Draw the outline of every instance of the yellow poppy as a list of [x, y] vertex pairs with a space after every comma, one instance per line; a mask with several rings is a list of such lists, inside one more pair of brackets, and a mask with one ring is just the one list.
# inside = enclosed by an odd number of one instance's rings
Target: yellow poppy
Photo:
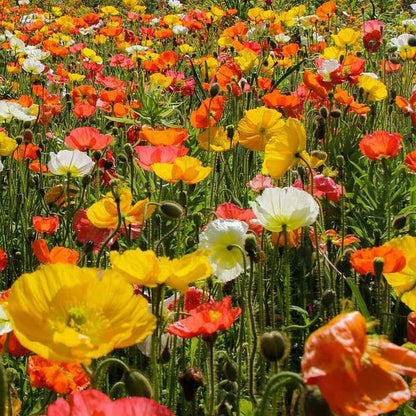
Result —
[[393, 239], [384, 245], [398, 248], [404, 252], [406, 259], [406, 266], [398, 272], [392, 273], [383, 273], [387, 281], [392, 287], [397, 295], [401, 296], [401, 300], [414, 311], [416, 311], [416, 237], [408, 236]]
[[[99, 228], [108, 228], [113, 229], [117, 227], [118, 221], [118, 217], [117, 204], [112, 193], [110, 191], [106, 196], [95, 203], [87, 210], [87, 216], [93, 225]], [[136, 224], [140, 224], [151, 216], [156, 207], [154, 206], [145, 206], [149, 203], [149, 199], [147, 198], [138, 202], [132, 206], [132, 195], [130, 189], [126, 188], [122, 188], [120, 192], [120, 209], [123, 220], [123, 225]], [[143, 218], [146, 212], [146, 218]]]
[[300, 156], [309, 161], [309, 157], [305, 150], [306, 146], [306, 133], [303, 124], [298, 120], [289, 118], [282, 128], [280, 128], [266, 146], [262, 173], [271, 176], [275, 179], [281, 178], [286, 172], [289, 169], [301, 160]]
[[43, 357], [53, 361], [89, 363], [93, 359], [106, 355], [116, 348], [124, 348], [140, 342], [153, 332], [156, 325], [156, 318], [148, 312], [148, 303], [142, 296], [134, 294], [132, 287], [114, 271], [104, 271], [88, 268], [82, 268], [69, 264], [48, 264], [32, 273], [22, 275], [13, 285], [9, 298], [3, 306], [17, 337], [23, 346]]
[[9, 137], [4, 133], [0, 131], [0, 156], [10, 156], [17, 147], [17, 141]]
[[284, 126], [284, 122], [282, 119], [282, 114], [276, 110], [267, 108], [265, 106], [246, 111], [244, 118], [240, 121], [238, 125], [239, 141], [242, 146], [254, 151], [264, 151], [266, 145], [272, 137], [276, 135], [280, 128]]
[[350, 28], [344, 28], [346, 29], [341, 29], [336, 35], [332, 35], [332, 38], [337, 47], [342, 48], [348, 46], [350, 47], [357, 43], [358, 41], [361, 37], [361, 33]]
[[119, 274], [124, 277], [127, 282], [141, 286], [153, 287], [165, 283], [171, 287], [178, 290], [183, 294], [188, 288], [188, 284], [196, 281], [205, 279], [211, 275], [212, 269], [208, 261], [209, 250], [198, 250], [179, 259], [169, 259], [165, 257], [158, 258], [153, 251], [143, 251], [139, 249], [134, 250], [127, 250], [121, 254], [115, 251], [110, 252], [110, 261], [115, 271]]
[[224, 127], [220, 126], [211, 126], [202, 133], [198, 135], [197, 139], [199, 145], [202, 149], [207, 150], [219, 152], [230, 150], [231, 147], [235, 147], [238, 141], [238, 133], [234, 131], [234, 135], [231, 140], [228, 136], [227, 131]]
[[369, 75], [361, 75], [358, 80], [358, 87], [362, 88], [364, 92], [364, 98], [370, 101], [380, 101], [386, 98], [388, 94], [386, 85], [382, 82], [380, 80], [376, 79]]
[[173, 163], [156, 163], [152, 164], [152, 169], [157, 176], [168, 182], [173, 183], [181, 181], [189, 185], [198, 183], [207, 177], [211, 173], [212, 167], [203, 167], [201, 161], [193, 157], [186, 156], [176, 158]]

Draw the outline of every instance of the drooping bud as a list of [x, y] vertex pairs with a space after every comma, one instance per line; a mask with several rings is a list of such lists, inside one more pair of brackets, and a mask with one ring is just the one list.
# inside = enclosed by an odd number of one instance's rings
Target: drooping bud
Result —
[[126, 390], [129, 396], [145, 397], [150, 398], [153, 396], [153, 393], [151, 385], [147, 378], [140, 372], [136, 370], [132, 370], [124, 373], [123, 379], [124, 385], [125, 383]]
[[202, 373], [197, 369], [192, 367], [188, 367], [184, 372], [179, 375], [179, 382], [182, 387], [185, 399], [190, 402], [194, 400], [197, 391], [199, 387], [204, 387], [205, 383]]
[[223, 372], [225, 376], [228, 380], [233, 382], [237, 380], [237, 368], [236, 363], [228, 358], [225, 362], [223, 366]]

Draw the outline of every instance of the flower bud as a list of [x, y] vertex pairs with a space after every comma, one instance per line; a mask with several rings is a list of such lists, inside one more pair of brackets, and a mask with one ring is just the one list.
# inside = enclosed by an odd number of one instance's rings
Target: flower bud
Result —
[[95, 150], [93, 153], [93, 158], [96, 162], [97, 161], [102, 157], [102, 152], [99, 150]]
[[340, 118], [342, 114], [343, 113], [339, 110], [337, 109], [330, 112], [330, 117], [335, 118]]
[[133, 155], [133, 149], [131, 145], [132, 144], [126, 143], [124, 146], [124, 150], [129, 158], [130, 157]]
[[173, 219], [178, 219], [184, 217], [186, 214], [185, 209], [179, 204], [173, 201], [165, 201], [161, 203], [160, 210], [166, 217]]
[[258, 243], [256, 237], [252, 234], [248, 234], [245, 240], [245, 250], [247, 253], [249, 257], [253, 262], [257, 262], [260, 260], [259, 255], [259, 250]]
[[226, 378], [231, 381], [233, 382], [237, 380], [237, 367], [235, 362], [229, 359], [227, 359], [223, 366], [223, 372]]
[[199, 387], [203, 387], [205, 384], [203, 376], [201, 372], [195, 368], [190, 367], [184, 372], [179, 375], [179, 383], [181, 384], [186, 401], [193, 401], [195, 397], [197, 391]]
[[23, 138], [25, 142], [32, 142], [34, 135], [32, 130], [30, 129], [25, 129], [23, 133]]
[[374, 246], [377, 247], [381, 245], [381, 230], [379, 229], [374, 229]]
[[199, 212], [195, 212], [192, 216], [193, 221], [194, 223], [198, 228], [202, 226], [204, 222], [204, 218], [203, 214]]
[[322, 106], [321, 108], [320, 106], [319, 112], [320, 116], [325, 119], [328, 117], [328, 109], [326, 107]]
[[219, 91], [220, 91], [220, 87], [218, 83], [213, 83], [210, 88], [210, 97], [213, 98], [218, 95]]
[[379, 278], [382, 276], [384, 265], [384, 259], [379, 257], [376, 257], [373, 262], [375, 275]]
[[416, 37], [413, 36], [409, 38], [408, 41], [408, 45], [411, 47], [416, 47]]
[[403, 215], [399, 216], [398, 216], [393, 219], [392, 225], [396, 230], [400, 230], [404, 228], [406, 226], [407, 220], [407, 216]]
[[328, 404], [321, 394], [318, 388], [314, 387], [313, 388], [307, 387], [306, 392], [303, 403], [305, 416], [331, 416], [332, 413]]
[[131, 396], [151, 398], [153, 395], [153, 393], [151, 385], [147, 378], [140, 372], [136, 370], [132, 370], [124, 373], [123, 379], [128, 395]]
[[23, 141], [23, 137], [22, 136], [18, 136], [15, 138], [17, 145], [21, 145]]
[[272, 362], [276, 362], [280, 361], [284, 359], [288, 353], [290, 348], [288, 341], [286, 337], [283, 333], [276, 331], [265, 333], [260, 337], [260, 350], [263, 356], [267, 361]]
[[90, 175], [86, 175], [82, 177], [82, 185], [83, 187], [87, 187], [91, 182], [91, 177]]

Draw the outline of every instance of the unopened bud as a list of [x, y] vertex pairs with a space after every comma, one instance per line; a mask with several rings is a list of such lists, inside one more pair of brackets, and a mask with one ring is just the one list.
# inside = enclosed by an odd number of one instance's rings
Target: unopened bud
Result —
[[271, 331], [263, 334], [260, 339], [260, 350], [263, 356], [267, 361], [272, 362], [276, 362], [280, 361], [285, 358], [289, 350], [289, 345], [288, 341], [286, 337], [283, 333], [276, 331]]
[[124, 146], [124, 150], [129, 158], [130, 157], [133, 155], [133, 150], [132, 146], [128, 143], [127, 142]]
[[183, 217], [186, 213], [184, 208], [179, 204], [173, 201], [163, 201], [160, 207], [160, 210], [166, 217], [174, 219], [178, 219]]
[[218, 83], [213, 83], [210, 88], [210, 97], [212, 98], [218, 95], [219, 91], [220, 91], [220, 87]]
[[313, 388], [307, 387], [306, 393], [304, 399], [304, 412], [305, 416], [332, 416], [332, 413], [328, 404], [321, 394], [318, 388], [314, 387]]
[[233, 382], [237, 380], [237, 367], [235, 362], [229, 359], [227, 359], [223, 367], [223, 372], [225, 376], [228, 380]]
[[328, 109], [326, 107], [322, 106], [321, 108], [320, 106], [319, 112], [320, 116], [325, 119], [328, 117]]
[[335, 118], [340, 118], [342, 114], [343, 113], [339, 110], [337, 109], [330, 112], [330, 117]]
[[102, 152], [98, 150], [95, 150], [93, 153], [93, 157], [95, 160], [96, 161], [100, 160], [102, 156]]
[[91, 176], [89, 175], [85, 175], [84, 177], [83, 175], [82, 182], [82, 186], [84, 187], [88, 186], [91, 182]]
[[125, 385], [128, 395], [131, 396], [151, 398], [153, 395], [153, 393], [151, 385], [147, 378], [140, 372], [136, 370], [132, 370], [124, 373], [123, 381]]
[[406, 226], [407, 220], [407, 216], [403, 215], [402, 215], [394, 218], [392, 223], [393, 227], [397, 230], [401, 230], [402, 229]]
[[416, 47], [416, 37], [413, 37], [413, 36], [409, 38], [408, 41], [408, 45], [411, 47]]
[[380, 278], [383, 272], [384, 264], [384, 259], [382, 258], [376, 257], [373, 262], [375, 275]]
[[377, 247], [381, 245], [381, 236], [382, 234], [380, 229], [374, 229], [374, 246]]

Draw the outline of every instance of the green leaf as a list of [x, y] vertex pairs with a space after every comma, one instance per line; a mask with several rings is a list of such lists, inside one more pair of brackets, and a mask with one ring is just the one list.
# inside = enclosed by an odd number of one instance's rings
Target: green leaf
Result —
[[404, 410], [403, 415], [406, 416], [416, 416], [416, 410], [409, 406], [411, 405], [407, 404], [404, 406]]
[[361, 312], [367, 320], [371, 320], [371, 316], [369, 312], [366, 304], [359, 290], [351, 278], [346, 278], [346, 281], [352, 292], [356, 300], [358, 305]]
[[240, 401], [240, 414], [243, 416], [252, 416], [254, 415], [252, 403], [249, 401], [244, 399]]

